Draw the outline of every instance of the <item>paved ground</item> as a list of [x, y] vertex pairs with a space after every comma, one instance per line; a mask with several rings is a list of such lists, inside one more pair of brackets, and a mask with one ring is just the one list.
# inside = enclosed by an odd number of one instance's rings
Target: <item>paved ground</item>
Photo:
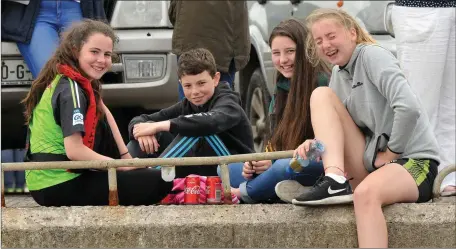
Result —
[[33, 199], [31, 196], [32, 195], [5, 195], [6, 208], [7, 207], [35, 207], [39, 206]]

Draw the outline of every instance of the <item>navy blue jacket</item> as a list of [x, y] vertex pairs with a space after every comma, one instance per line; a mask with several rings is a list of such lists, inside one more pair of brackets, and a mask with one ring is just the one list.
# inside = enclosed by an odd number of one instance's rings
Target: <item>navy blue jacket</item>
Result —
[[[36, 20], [40, 9], [41, 0], [31, 0], [28, 5], [21, 4], [16, 2], [8, 1], [1, 1], [1, 37], [2, 41], [9, 41], [25, 43], [29, 43], [31, 39]], [[106, 21], [106, 17], [103, 5], [103, 0], [81, 0], [80, 4], [83, 17], [93, 19]]]

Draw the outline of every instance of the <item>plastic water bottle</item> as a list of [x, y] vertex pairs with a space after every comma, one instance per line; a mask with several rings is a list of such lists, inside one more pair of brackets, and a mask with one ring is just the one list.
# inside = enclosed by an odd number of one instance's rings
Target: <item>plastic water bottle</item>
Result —
[[299, 155], [295, 158], [291, 159], [290, 163], [289, 164], [289, 168], [295, 172], [296, 173], [298, 173], [302, 171], [304, 167], [307, 167], [310, 163], [310, 161], [314, 161], [321, 156], [324, 151], [324, 146], [320, 141], [316, 140], [310, 145], [309, 151], [306, 153], [307, 159], [302, 159]]

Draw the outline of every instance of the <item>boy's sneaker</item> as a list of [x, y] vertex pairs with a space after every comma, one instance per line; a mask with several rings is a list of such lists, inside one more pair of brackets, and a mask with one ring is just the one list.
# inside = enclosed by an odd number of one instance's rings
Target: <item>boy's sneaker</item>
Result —
[[304, 193], [298, 197], [292, 200], [292, 203], [296, 205], [324, 205], [341, 204], [350, 203], [353, 201], [351, 188], [349, 184], [348, 180], [341, 184], [332, 178], [328, 176], [323, 176], [318, 180], [312, 188]]
[[294, 180], [285, 180], [276, 184], [275, 188], [275, 192], [278, 197], [283, 201], [287, 203], [292, 203], [292, 200], [296, 198], [304, 193], [310, 189], [310, 187], [306, 187], [302, 185], [298, 182]]

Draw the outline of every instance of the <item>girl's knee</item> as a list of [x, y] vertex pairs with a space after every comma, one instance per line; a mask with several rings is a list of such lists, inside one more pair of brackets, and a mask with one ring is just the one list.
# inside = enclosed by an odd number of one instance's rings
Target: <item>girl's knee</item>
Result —
[[379, 205], [380, 203], [379, 198], [378, 191], [376, 191], [376, 187], [370, 185], [369, 183], [365, 182], [361, 182], [356, 188], [353, 193], [353, 200], [355, 207], [360, 206]]
[[337, 98], [337, 97], [332, 89], [328, 87], [317, 87], [312, 93], [310, 99], [310, 104], [319, 104], [320, 102], [329, 103], [329, 101], [335, 97]]

